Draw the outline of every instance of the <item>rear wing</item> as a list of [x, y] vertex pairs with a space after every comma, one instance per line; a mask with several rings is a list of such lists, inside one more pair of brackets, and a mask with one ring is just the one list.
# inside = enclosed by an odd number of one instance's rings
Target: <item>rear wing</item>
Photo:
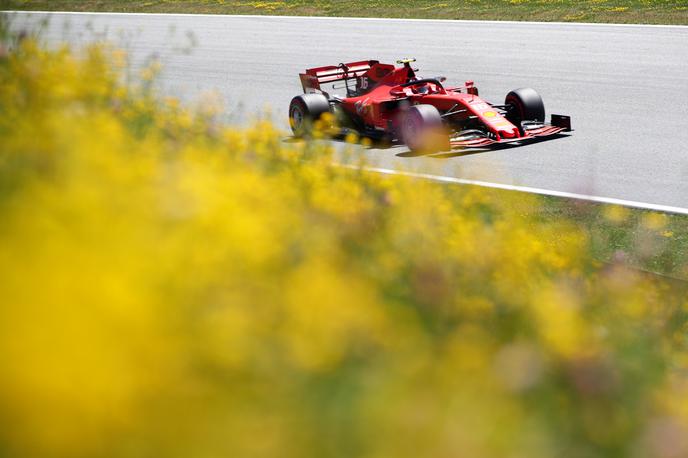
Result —
[[325, 66], [308, 69], [303, 73], [299, 74], [304, 93], [309, 93], [322, 92], [320, 85], [340, 81], [344, 81], [362, 76], [375, 64], [379, 62], [375, 60], [360, 61], [347, 63], [341, 63], [335, 66]]

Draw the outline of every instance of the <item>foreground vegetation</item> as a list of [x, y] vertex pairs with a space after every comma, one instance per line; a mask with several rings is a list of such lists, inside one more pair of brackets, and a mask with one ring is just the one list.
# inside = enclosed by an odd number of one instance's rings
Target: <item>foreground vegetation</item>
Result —
[[[450, 186], [332, 167], [328, 145], [285, 144], [269, 122], [261, 122], [242, 132], [226, 128], [215, 120], [219, 109], [207, 100], [194, 109], [154, 94], [155, 65], [143, 70], [139, 83], [121, 84], [120, 71], [127, 66], [125, 54], [99, 46], [80, 53], [43, 50], [32, 41], [7, 39], [0, 51], [0, 307], [0, 455], [10, 457], [188, 456], [287, 457], [570, 457], [685, 456], [688, 452], [687, 300], [680, 288], [628, 269], [618, 262], [599, 263], [600, 244], [615, 243], [640, 261], [669, 250], [680, 220], [656, 213], [630, 213], [619, 207], [573, 206], [529, 195]], [[607, 227], [596, 235], [584, 229], [587, 224]]]
[[413, 18], [551, 21], [668, 24], [688, 24], [688, 6], [684, 0], [481, 0], [415, 0], [404, 2], [388, 0], [365, 1], [361, 0], [268, 0], [262, 1], [200, 0], [0, 0], [0, 10], [82, 11], [174, 13], [253, 14]]

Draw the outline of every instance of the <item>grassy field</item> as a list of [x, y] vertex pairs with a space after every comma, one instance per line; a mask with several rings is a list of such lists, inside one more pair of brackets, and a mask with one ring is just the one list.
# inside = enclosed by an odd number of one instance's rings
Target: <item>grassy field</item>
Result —
[[593, 256], [598, 261], [608, 263], [620, 262], [626, 265], [662, 275], [684, 280], [688, 280], [688, 265], [685, 260], [688, 259], [688, 216], [667, 214], [622, 207], [596, 204], [557, 198], [545, 198], [540, 213], [542, 217], [551, 219], [562, 218], [573, 222], [582, 230], [589, 234]]
[[[529, 208], [523, 215], [547, 221], [562, 220], [569, 222], [588, 235], [592, 259], [601, 264], [621, 264], [644, 271], [688, 282], [688, 216], [667, 214], [612, 205], [599, 204], [553, 197], [543, 197], [539, 206]], [[509, 191], [482, 191], [496, 199], [506, 199], [511, 198]]]
[[450, 19], [471, 19], [494, 20], [590, 22], [668, 24], [688, 24], [688, 5], [685, 0], [457, 0], [415, 0], [404, 2], [388, 0], [271, 0], [247, 1], [213, 0], [0, 0], [0, 10], [86, 11], [174, 13], [251, 14], [376, 17]]

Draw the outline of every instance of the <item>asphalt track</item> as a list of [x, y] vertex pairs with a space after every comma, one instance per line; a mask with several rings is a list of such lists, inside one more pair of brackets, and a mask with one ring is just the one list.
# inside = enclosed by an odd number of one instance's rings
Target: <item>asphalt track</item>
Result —
[[[66, 41], [77, 43], [106, 38], [128, 49], [137, 66], [156, 55], [165, 63], [161, 82], [166, 92], [191, 100], [202, 92], [217, 90], [238, 123], [271, 107], [274, 118], [283, 123], [290, 98], [301, 92], [297, 74], [307, 67], [371, 58], [389, 62], [408, 55], [418, 58], [419, 76], [445, 75], [451, 83], [473, 79], [486, 99], [500, 103], [510, 89], [531, 85], [542, 94], [548, 112], [572, 115], [575, 132], [572, 136], [518, 147], [479, 151], [472, 155], [457, 151], [426, 157], [412, 157], [404, 147], [361, 150], [375, 168], [388, 169], [399, 167], [421, 174], [447, 177], [455, 183], [475, 180], [509, 186], [516, 185], [561, 195], [572, 193], [688, 209], [688, 27], [543, 23], [241, 16], [116, 14], [10, 13], [15, 29], [38, 24], [43, 18], [50, 18], [41, 35], [50, 44]], [[191, 53], [184, 50], [192, 43]]]

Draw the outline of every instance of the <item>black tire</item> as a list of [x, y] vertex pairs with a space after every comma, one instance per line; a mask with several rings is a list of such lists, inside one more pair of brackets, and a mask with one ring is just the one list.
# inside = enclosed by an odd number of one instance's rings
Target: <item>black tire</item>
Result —
[[446, 131], [443, 124], [441, 115], [435, 106], [427, 104], [418, 104], [410, 107], [401, 114], [397, 131], [399, 139], [404, 142], [412, 152], [423, 152], [430, 153], [450, 149], [449, 136]]
[[521, 129], [521, 121], [530, 121], [545, 122], [545, 108], [541, 97], [533, 88], [519, 88], [508, 93], [505, 100], [505, 105], [507, 105], [507, 119]]
[[293, 98], [289, 107], [289, 122], [295, 137], [301, 137], [309, 136], [312, 132], [315, 126], [316, 122], [322, 118], [323, 114], [331, 112], [329, 100], [323, 95], [317, 93], [301, 94]]

